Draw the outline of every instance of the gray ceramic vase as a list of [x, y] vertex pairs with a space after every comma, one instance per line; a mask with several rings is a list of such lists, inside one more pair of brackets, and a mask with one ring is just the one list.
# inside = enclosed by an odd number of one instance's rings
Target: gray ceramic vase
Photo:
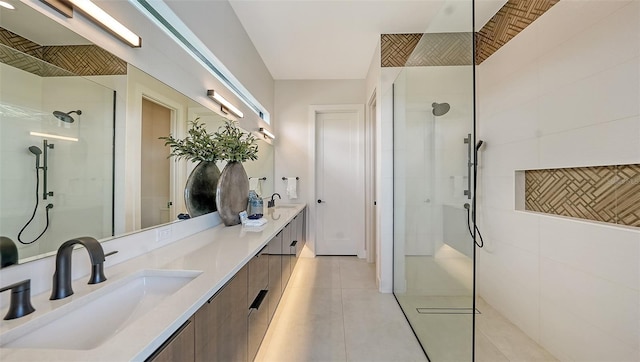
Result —
[[202, 161], [192, 171], [187, 180], [184, 193], [185, 202], [188, 213], [192, 217], [198, 216], [217, 211], [216, 196], [216, 190], [219, 179], [221, 175], [220, 171], [215, 162], [210, 162]]
[[246, 210], [248, 202], [249, 184], [248, 178], [242, 163], [238, 162], [229, 162], [223, 170], [217, 185], [216, 197], [217, 209], [222, 220], [226, 226], [231, 226], [240, 224], [239, 213]]

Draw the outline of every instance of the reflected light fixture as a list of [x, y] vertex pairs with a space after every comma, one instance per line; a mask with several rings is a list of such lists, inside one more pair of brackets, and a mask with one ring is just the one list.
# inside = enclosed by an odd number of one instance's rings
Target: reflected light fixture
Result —
[[132, 47], [141, 47], [142, 39], [137, 35], [123, 25], [105, 11], [89, 0], [40, 0], [69, 18], [73, 17], [73, 8], [77, 9], [95, 23], [113, 35]]
[[267, 138], [275, 139], [275, 135], [266, 129], [261, 127], [260, 129], [259, 127], [259, 132], [261, 132], [264, 136], [265, 138], [269, 137]]
[[236, 107], [218, 93], [214, 90], [207, 90], [207, 96], [215, 101], [221, 105], [221, 111], [228, 114], [227, 110], [229, 111], [239, 118], [243, 118], [243, 113]]
[[63, 136], [50, 134], [45, 133], [33, 132], [34, 131], [30, 132], [30, 135], [35, 136], [50, 138], [64, 140], [78, 142], [78, 138], [70, 137]]
[[15, 7], [10, 3], [6, 1], [0, 1], [0, 7], [5, 8], [11, 10], [15, 10]]

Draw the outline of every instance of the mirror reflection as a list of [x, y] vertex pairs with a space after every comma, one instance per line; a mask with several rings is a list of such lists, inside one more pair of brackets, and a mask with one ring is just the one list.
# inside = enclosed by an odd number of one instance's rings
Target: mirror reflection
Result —
[[[198, 118], [213, 132], [225, 121], [223, 116], [201, 105], [147, 74], [115, 57], [23, 4], [19, 4], [19, 22], [15, 14], [0, 13], [0, 174], [0, 231], [3, 262], [14, 257], [6, 237], [17, 246], [16, 261], [23, 263], [54, 252], [63, 241], [82, 235], [104, 239], [175, 221], [178, 214], [187, 212], [184, 203], [184, 184], [195, 163], [168, 158], [169, 150], [159, 138], [171, 134], [182, 138], [186, 133], [188, 122]], [[258, 160], [244, 163], [252, 187], [266, 197], [273, 192], [273, 146], [257, 135], [259, 152]], [[39, 23], [45, 31], [36, 31], [27, 25]], [[93, 65], [87, 52], [97, 56]], [[219, 162], [218, 167], [222, 170], [225, 163]]]

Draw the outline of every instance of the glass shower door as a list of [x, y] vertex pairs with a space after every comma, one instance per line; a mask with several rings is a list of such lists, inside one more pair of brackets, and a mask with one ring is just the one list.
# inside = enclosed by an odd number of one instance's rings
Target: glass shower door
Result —
[[[473, 361], [474, 299], [474, 243], [468, 218], [472, 205], [472, 173], [474, 109], [473, 63], [450, 65], [441, 62], [437, 65], [403, 67], [393, 84], [394, 176], [394, 294], [427, 355], [431, 361]], [[435, 37], [457, 39], [468, 43], [468, 59], [472, 59], [472, 33], [425, 33], [414, 53], [429, 49], [428, 43]]]

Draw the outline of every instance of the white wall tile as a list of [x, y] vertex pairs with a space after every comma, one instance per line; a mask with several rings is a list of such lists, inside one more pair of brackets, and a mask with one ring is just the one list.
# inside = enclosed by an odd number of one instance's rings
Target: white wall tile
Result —
[[637, 136], [640, 126], [640, 117], [636, 117], [575, 129], [570, 131], [552, 134], [540, 137], [540, 166], [543, 168], [591, 166], [600, 165], [612, 165], [630, 163], [639, 163], [640, 157], [638, 150]]
[[540, 333], [541, 344], [550, 352], [560, 360], [575, 361], [591, 361], [596, 362], [607, 361], [616, 362], [640, 361], [640, 350], [632, 347], [594, 325], [587, 322], [582, 318], [573, 313], [572, 309], [543, 298], [540, 305]]
[[606, 225], [542, 215], [539, 219], [540, 229], [540, 249], [541, 257], [564, 265], [607, 280], [615, 284], [638, 291], [640, 286], [640, 259], [638, 255], [640, 251], [640, 230]]
[[633, 348], [638, 349], [640, 340], [636, 337], [640, 334], [640, 305], [639, 292], [572, 268], [568, 268], [562, 264], [544, 259], [541, 263], [541, 299], [557, 305], [571, 311], [571, 313], [623, 342]]
[[640, 72], [638, 65], [640, 58], [637, 57], [613, 67], [566, 85], [556, 87], [551, 91], [546, 93], [540, 98], [539, 129], [540, 134], [545, 135], [611, 121], [638, 116], [639, 108], [637, 101], [640, 97], [640, 85], [638, 81]]
[[506, 177], [513, 178], [517, 170], [535, 169], [540, 167], [539, 158], [539, 141], [536, 137], [520, 141], [507, 143], [494, 143], [493, 134], [487, 134], [487, 137], [482, 137], [486, 144], [479, 153], [479, 174], [480, 186], [484, 188], [487, 184], [483, 178], [498, 177]]
[[480, 138], [491, 141], [491, 145], [495, 145], [530, 139], [538, 136], [538, 120], [547, 116], [547, 112], [541, 110], [538, 98], [514, 105], [513, 105], [498, 112], [494, 112], [487, 116], [480, 116], [479, 121], [481, 128]]
[[486, 246], [477, 253], [477, 282], [479, 295], [561, 360], [627, 361], [640, 360], [640, 298], [640, 238], [638, 231], [524, 212], [514, 212], [514, 170], [640, 163], [640, 40], [640, 1], [561, 1], [478, 67], [478, 136], [488, 142], [480, 157], [479, 185], [481, 202], [479, 220]]
[[640, 51], [640, 46], [637, 35], [640, 30], [638, 23], [638, 3], [634, 2], [618, 10], [609, 17], [590, 26], [583, 26], [583, 30], [570, 40], [561, 44], [547, 52], [544, 57], [540, 57], [540, 83], [541, 91], [545, 93], [562, 86], [592, 75], [638, 56]]
[[544, 40], [537, 43], [537, 56], [544, 54], [573, 38], [609, 16], [629, 4], [636, 0], [617, 0], [613, 1], [566, 1], [557, 3], [553, 8], [553, 11], [549, 11], [535, 21], [535, 25], [528, 28], [534, 28], [539, 37]]
[[485, 242], [485, 250], [492, 251], [495, 243], [500, 243], [507, 244], [526, 251], [537, 254], [539, 252], [540, 240], [539, 215], [531, 213], [498, 209], [492, 209], [481, 205], [478, 212], [482, 215], [480, 220], [479, 226]]

